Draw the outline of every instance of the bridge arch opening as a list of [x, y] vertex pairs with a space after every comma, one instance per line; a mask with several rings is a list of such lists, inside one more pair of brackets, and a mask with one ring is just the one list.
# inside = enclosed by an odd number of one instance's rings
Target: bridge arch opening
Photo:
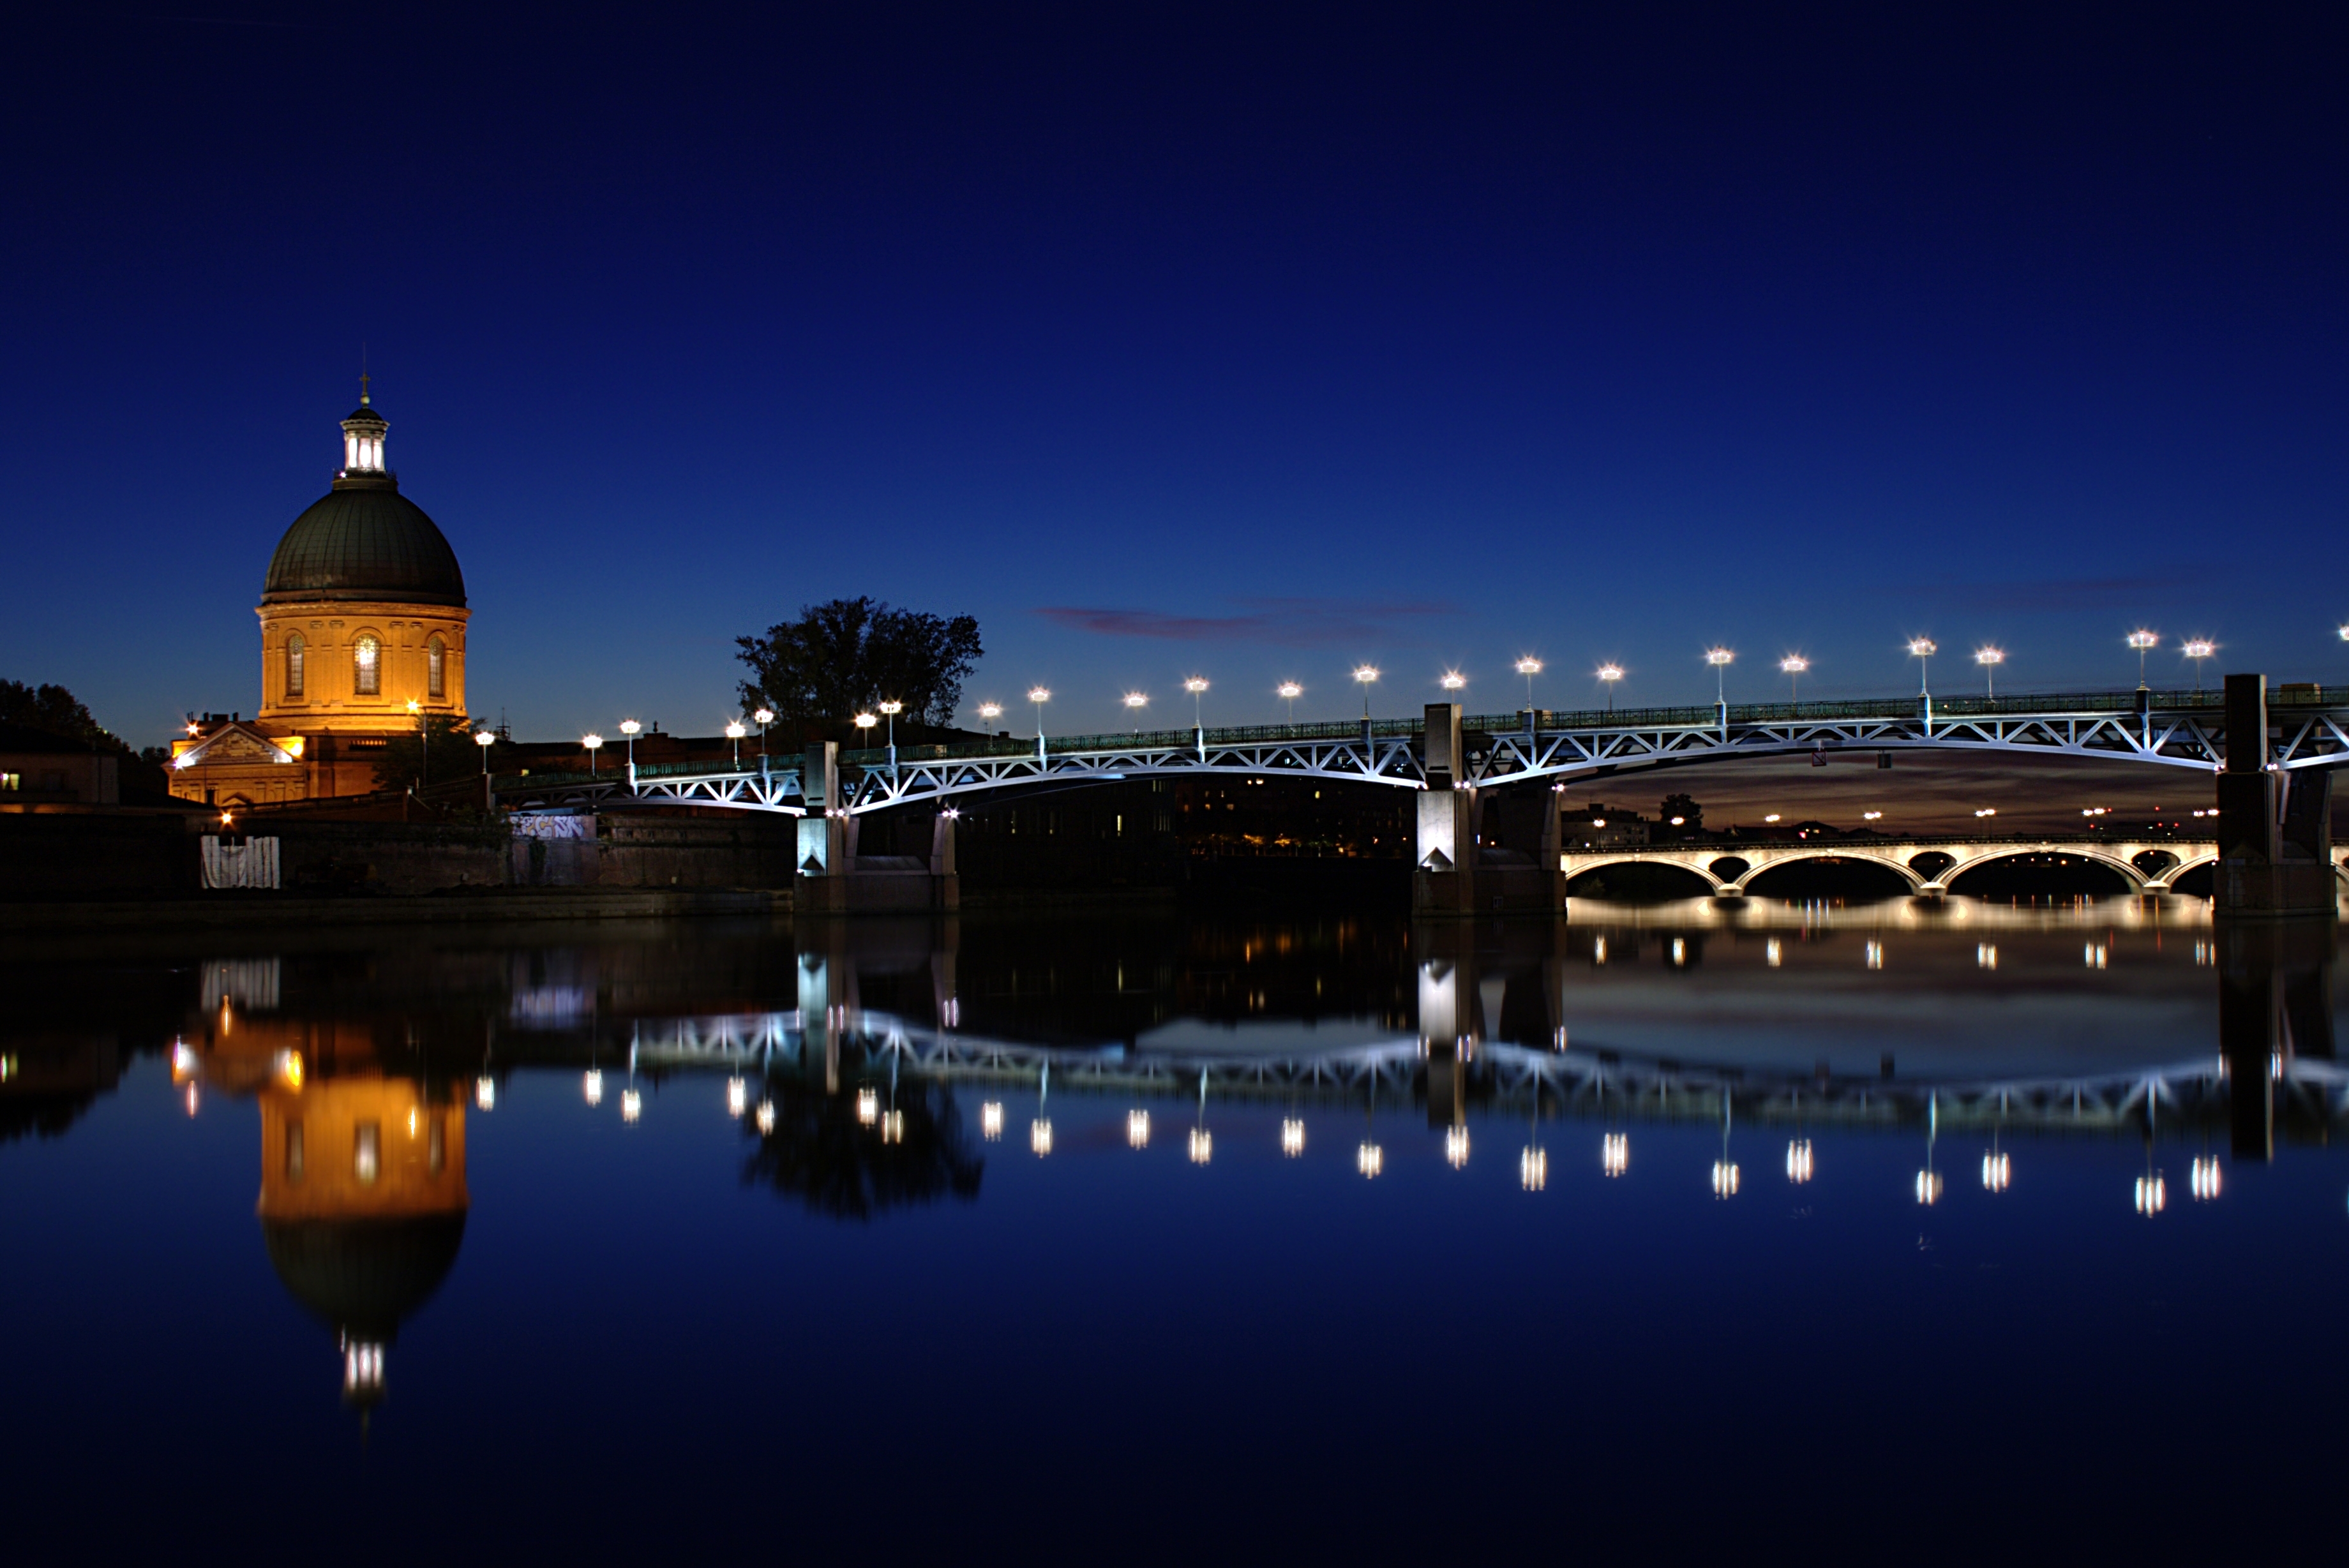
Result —
[[1907, 862], [1910, 871], [1928, 881], [1939, 880], [1956, 863], [1956, 856], [1942, 851], [1926, 851], [1912, 857]]
[[1713, 882], [1692, 868], [1651, 861], [1640, 861], [1602, 866], [1574, 875], [1564, 884], [1567, 895], [1632, 903], [1661, 903], [1712, 896], [1715, 891]]
[[2179, 857], [2168, 850], [2153, 849], [2141, 851], [2132, 858], [2132, 862], [2139, 872], [2150, 878], [2163, 875], [2179, 863]]
[[2136, 890], [2118, 868], [2075, 853], [2023, 851], [1980, 861], [1957, 873], [1949, 885], [1951, 893], [1992, 901], [2052, 900], [2123, 896]]
[[1785, 862], [1764, 869], [1746, 882], [1744, 891], [1752, 897], [1795, 902], [1830, 901], [1873, 903], [1909, 896], [1915, 889], [1897, 870], [1881, 862], [1850, 857], [1825, 856]]
[[2169, 891], [2178, 894], [2209, 899], [2214, 896], [2214, 865], [2207, 863], [2191, 868], [2174, 877], [2169, 883]]
[[1730, 855], [1713, 860], [1708, 868], [1714, 876], [1724, 882], [1733, 882], [1751, 870], [1750, 862], [1741, 857]]

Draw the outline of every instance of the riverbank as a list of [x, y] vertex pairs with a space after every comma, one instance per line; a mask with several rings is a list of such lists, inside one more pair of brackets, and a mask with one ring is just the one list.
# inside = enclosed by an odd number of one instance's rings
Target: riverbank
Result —
[[698, 916], [788, 918], [792, 905], [789, 890], [727, 889], [604, 889], [591, 887], [495, 889], [404, 895], [323, 897], [275, 892], [220, 892], [181, 898], [0, 903], [0, 934], [102, 931], [137, 932], [295, 924], [344, 926], [378, 924], [511, 923], [520, 921], [638, 920]]

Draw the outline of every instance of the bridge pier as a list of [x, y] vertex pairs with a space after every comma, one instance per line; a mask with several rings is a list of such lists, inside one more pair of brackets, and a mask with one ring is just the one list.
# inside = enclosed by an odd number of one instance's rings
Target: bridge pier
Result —
[[1422, 926], [1416, 933], [1423, 956], [1418, 967], [1418, 1032], [1424, 1058], [1428, 1124], [1432, 1128], [1450, 1128], [1465, 1123], [1469, 1075], [1481, 1031], [1478, 1015], [1482, 998], [1473, 945], [1461, 927], [1453, 926], [1442, 933]]
[[1462, 748], [1461, 707], [1456, 704], [1428, 704], [1425, 708], [1424, 746], [1425, 789], [1418, 795], [1413, 892], [1413, 914], [1469, 914], [1475, 910], [1476, 828], [1476, 791], [1468, 784]]
[[955, 817], [942, 810], [934, 818], [927, 857], [905, 855], [863, 856], [859, 854], [860, 820], [841, 806], [836, 743], [825, 742], [806, 748], [801, 776], [805, 813], [798, 820], [793, 913], [817, 915], [874, 913], [904, 913], [958, 909], [958, 875], [956, 869]]
[[2213, 877], [2213, 913], [2222, 916], [2333, 915], [2338, 897], [2330, 841], [2331, 775], [2329, 768], [2285, 771], [2273, 766], [2269, 736], [2265, 676], [2229, 674], [2225, 682], [2225, 761], [2217, 779], [2219, 859]]

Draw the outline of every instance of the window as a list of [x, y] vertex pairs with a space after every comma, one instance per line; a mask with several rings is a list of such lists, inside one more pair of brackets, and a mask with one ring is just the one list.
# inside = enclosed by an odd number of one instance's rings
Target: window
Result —
[[300, 1182], [304, 1178], [305, 1167], [305, 1130], [302, 1121], [293, 1120], [287, 1124], [285, 1153], [285, 1175], [289, 1182]]
[[357, 1126], [354, 1148], [354, 1175], [360, 1183], [372, 1185], [379, 1174], [380, 1154], [380, 1128], [378, 1122], [366, 1122]]
[[285, 696], [288, 700], [301, 700], [305, 694], [305, 639], [297, 632], [289, 637], [285, 645]]
[[445, 643], [436, 634], [429, 640], [427, 647], [428, 679], [428, 692], [430, 698], [439, 699], [445, 697]]
[[372, 696], [380, 694], [380, 643], [373, 634], [362, 634], [354, 645], [355, 695]]

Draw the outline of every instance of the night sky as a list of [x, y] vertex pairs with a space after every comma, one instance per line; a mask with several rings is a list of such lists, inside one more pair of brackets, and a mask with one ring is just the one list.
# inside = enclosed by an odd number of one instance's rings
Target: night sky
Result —
[[968, 701], [1050, 685], [1055, 731], [1119, 728], [1129, 687], [1168, 726], [1189, 722], [1181, 676], [1207, 675], [1209, 723], [1277, 719], [1276, 680], [1305, 683], [1299, 717], [1360, 711], [1348, 668], [1379, 663], [1381, 710], [1408, 713], [1457, 665], [1474, 712], [1521, 705], [1511, 660], [1541, 655], [1543, 707], [1596, 703], [1595, 664], [1620, 659], [1624, 704], [1711, 701], [1708, 643], [1736, 648], [1732, 699], [1783, 696], [1782, 653], [1811, 656], [1806, 697], [1914, 691], [1906, 637], [1937, 637], [1936, 687], [1979, 691], [1972, 646], [2003, 645], [2002, 690], [2133, 686], [2132, 627], [2161, 631], [2155, 683], [2185, 680], [2175, 642], [2203, 634], [2272, 679], [2349, 680], [2340, 524], [2344, 497], [2344, 37], [2317, 12], [1971, 9], [1922, 26], [1904, 8], [1333, 9], [780, 7], [743, 19], [656, 8], [263, 7], [17, 7], [0, 26], [7, 315], [0, 445], [0, 676], [67, 684], [134, 743], [160, 741], [185, 710], [256, 707], [260, 577], [278, 534], [326, 486], [365, 354], [404, 490], [440, 522], [466, 568], [474, 711], [550, 739], [635, 715], [709, 734], [733, 711], [733, 638], [839, 593], [978, 616], [988, 649]]

